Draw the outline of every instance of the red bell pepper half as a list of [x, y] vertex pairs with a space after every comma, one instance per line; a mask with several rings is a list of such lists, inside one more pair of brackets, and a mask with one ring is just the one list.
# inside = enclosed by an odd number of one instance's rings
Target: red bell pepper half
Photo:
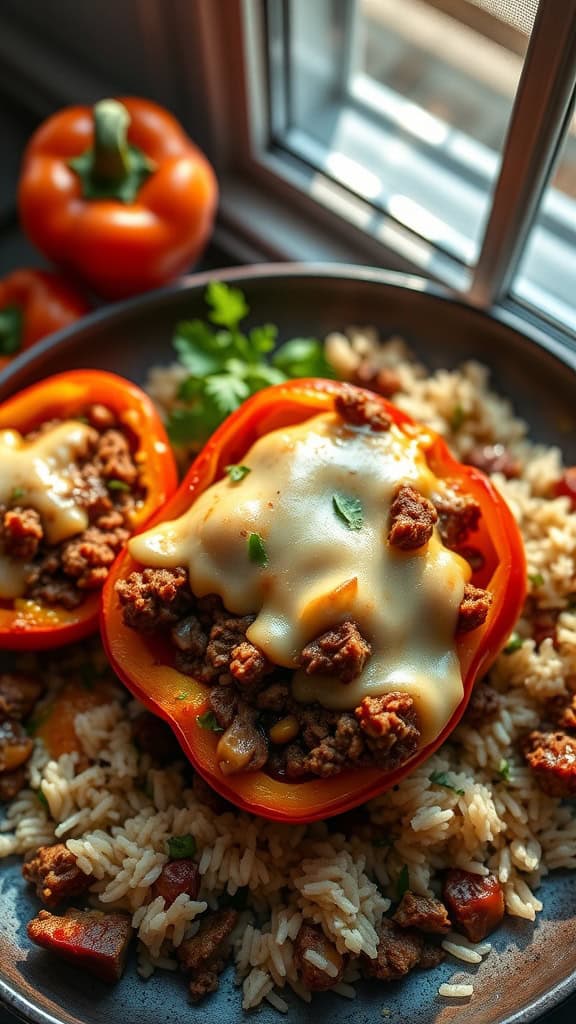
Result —
[[[120, 426], [125, 426], [138, 443], [135, 457], [142, 467], [141, 480], [146, 493], [144, 500], [134, 513], [138, 530], [175, 490], [177, 483], [177, 474], [173, 455], [161, 421], [152, 402], [143, 391], [131, 382], [111, 373], [94, 370], [77, 370], [51, 377], [17, 394], [0, 405], [0, 430], [12, 429], [27, 434], [47, 421], [73, 419], [93, 404], [102, 404], [114, 413]], [[56, 647], [79, 640], [97, 630], [101, 597], [101, 591], [91, 591], [79, 607], [69, 611], [59, 606], [43, 606], [25, 599], [14, 601], [0, 600], [0, 649], [17, 650], [36, 650]]]
[[[499, 652], [514, 625], [525, 596], [525, 560], [518, 528], [506, 503], [483, 473], [454, 460], [442, 438], [427, 428], [417, 426], [408, 416], [377, 395], [395, 424], [411, 433], [420, 430], [425, 434], [428, 463], [439, 478], [449, 479], [452, 486], [477, 499], [483, 513], [473, 544], [484, 556], [484, 566], [472, 575], [471, 583], [490, 590], [494, 599], [483, 627], [456, 637], [464, 687], [463, 700], [439, 736], [396, 771], [385, 773], [376, 768], [354, 769], [333, 777], [285, 783], [261, 771], [223, 776], [216, 759], [217, 735], [198, 726], [197, 716], [207, 709], [207, 688], [168, 665], [169, 655], [157, 637], [150, 639], [124, 625], [114, 584], [140, 567], [126, 551], [116, 560], [104, 589], [102, 627], [103, 639], [113, 667], [136, 697], [170, 724], [190, 761], [213, 789], [242, 809], [278, 821], [309, 822], [345, 812], [391, 787], [433, 753], [452, 732], [466, 709], [475, 680], [484, 673]], [[227, 465], [240, 463], [251, 445], [260, 437], [273, 430], [302, 421], [333, 408], [335, 398], [346, 384], [320, 380], [296, 380], [264, 390], [249, 399], [219, 427], [193, 464], [177, 492], [148, 525], [180, 517], [205, 489], [223, 476]]]

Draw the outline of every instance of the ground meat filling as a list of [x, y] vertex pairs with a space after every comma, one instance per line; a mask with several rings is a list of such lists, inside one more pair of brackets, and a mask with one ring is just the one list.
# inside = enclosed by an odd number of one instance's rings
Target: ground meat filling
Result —
[[371, 646], [362, 636], [356, 624], [351, 621], [347, 621], [328, 631], [309, 644], [305, 646], [301, 654], [300, 663], [308, 674], [320, 673], [338, 677], [341, 683], [349, 683], [361, 673], [367, 660], [371, 653]]
[[238, 916], [237, 911], [230, 908], [213, 913], [204, 918], [196, 935], [184, 941], [177, 949], [177, 954], [182, 970], [190, 976], [189, 985], [191, 1001], [196, 1002], [217, 989], [220, 975], [224, 968], [230, 952], [230, 935], [237, 922]]
[[[43, 604], [59, 605], [68, 610], [78, 607], [90, 592], [101, 588], [107, 577], [110, 565], [131, 533], [134, 510], [144, 497], [131, 439], [118, 424], [113, 413], [103, 405], [93, 405], [78, 415], [90, 425], [86, 449], [78, 455], [71, 486], [73, 501], [86, 512], [89, 522], [83, 533], [55, 545], [48, 542], [40, 515], [36, 509], [26, 506], [26, 495], [18, 489], [9, 505], [0, 506], [0, 553], [26, 564], [26, 589], [23, 597]], [[59, 421], [52, 421], [26, 436], [28, 441], [57, 425]]]
[[388, 431], [392, 424], [392, 420], [381, 402], [365, 393], [350, 389], [345, 389], [335, 398], [335, 410], [345, 422], [353, 426], [366, 427], [376, 432]]
[[547, 794], [553, 797], [576, 797], [576, 738], [562, 731], [548, 732], [534, 731], [525, 738], [522, 749], [526, 761], [534, 774], [540, 788]]
[[22, 872], [24, 879], [35, 886], [37, 895], [47, 907], [51, 909], [85, 892], [93, 881], [92, 876], [85, 874], [77, 865], [76, 858], [63, 843], [50, 846], [40, 847], [34, 857], [23, 865]]
[[482, 625], [485, 621], [492, 603], [493, 597], [490, 592], [467, 583], [464, 588], [464, 594], [460, 607], [456, 631], [462, 633], [471, 631]]
[[390, 522], [388, 540], [391, 545], [405, 551], [415, 550], [428, 543], [432, 535], [434, 526], [438, 519], [438, 514], [434, 504], [409, 485], [402, 485], [398, 490], [390, 508]]

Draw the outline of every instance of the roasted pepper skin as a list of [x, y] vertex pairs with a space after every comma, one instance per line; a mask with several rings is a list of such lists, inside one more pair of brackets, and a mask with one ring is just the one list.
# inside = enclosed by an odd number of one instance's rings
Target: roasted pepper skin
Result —
[[[0, 371], [22, 351], [30, 347], [44, 337], [71, 324], [89, 312], [89, 305], [81, 294], [61, 275], [50, 271], [23, 268], [14, 271], [0, 281], [0, 315], [7, 310], [15, 310], [21, 317], [21, 323], [15, 343], [17, 347], [9, 353], [3, 354], [0, 346]], [[0, 344], [3, 338], [0, 330]]]
[[130, 120], [127, 132], [127, 142], [138, 149], [155, 167], [129, 202], [114, 198], [84, 198], [81, 178], [68, 164], [91, 148], [94, 138], [94, 120], [92, 108], [80, 106], [67, 108], [48, 118], [33, 135], [25, 151], [19, 186], [19, 209], [22, 226], [29, 239], [52, 261], [72, 272], [104, 298], [115, 299], [161, 286], [186, 271], [202, 251], [211, 231], [219, 191], [211, 166], [171, 114], [153, 102], [139, 98], [121, 98]]
[[[195, 718], [207, 708], [206, 687], [163, 663], [158, 641], [151, 642], [124, 625], [114, 584], [139, 567], [127, 551], [116, 560], [103, 591], [102, 636], [113, 668], [136, 697], [169, 723], [194, 767], [217, 792], [242, 809], [280, 822], [309, 822], [340, 814], [387, 790], [434, 752], [453, 730], [466, 709], [474, 683], [495, 658], [512, 629], [524, 601], [526, 570], [521, 538], [509, 508], [482, 471], [456, 462], [442, 439], [432, 431], [418, 426], [405, 414], [378, 396], [395, 423], [410, 432], [421, 431], [429, 437], [428, 462], [436, 474], [477, 499], [482, 509], [482, 521], [473, 543], [485, 556], [484, 566], [470, 581], [491, 590], [494, 599], [484, 626], [458, 638], [457, 645], [464, 686], [464, 698], [440, 736], [400, 769], [384, 774], [375, 767], [350, 771], [334, 777], [287, 784], [261, 772], [225, 776], [220, 773], [215, 755], [219, 736], [199, 727]], [[331, 410], [342, 387], [350, 387], [335, 381], [295, 380], [258, 392], [220, 426], [192, 465], [176, 494], [148, 525], [180, 516], [199, 495], [224, 474], [226, 465], [240, 462], [248, 449], [262, 434]]]
[[[125, 426], [138, 441], [136, 456], [143, 468], [142, 477], [147, 496], [136, 513], [136, 529], [140, 528], [174, 491], [177, 485], [177, 472], [171, 449], [162, 424], [151, 400], [133, 383], [111, 373], [93, 370], [77, 370], [51, 377], [19, 393], [0, 405], [0, 430], [13, 428], [25, 434], [49, 420], [73, 418], [91, 404], [103, 404], [114, 412], [120, 424]], [[93, 591], [78, 608], [69, 611], [57, 606], [33, 606], [27, 602], [0, 602], [0, 650], [37, 650], [53, 648], [77, 641], [97, 631], [102, 593]]]

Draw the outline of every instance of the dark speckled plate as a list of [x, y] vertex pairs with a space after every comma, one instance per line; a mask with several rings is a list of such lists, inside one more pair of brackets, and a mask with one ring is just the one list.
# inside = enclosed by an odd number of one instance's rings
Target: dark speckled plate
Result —
[[[563, 446], [569, 461], [576, 462], [575, 397], [576, 353], [541, 335], [526, 336], [512, 317], [490, 317], [460, 303], [418, 279], [355, 267], [281, 265], [220, 272], [217, 277], [241, 284], [257, 322], [276, 322], [283, 338], [298, 335], [322, 337], [328, 330], [354, 323], [376, 324], [384, 334], [400, 333], [431, 367], [451, 367], [470, 357], [482, 360], [492, 369], [494, 388], [511, 398], [521, 415], [530, 421], [533, 437]], [[436, 987], [457, 972], [459, 964], [449, 961], [430, 973], [415, 973], [400, 984], [360, 986], [355, 1002], [328, 995], [315, 998], [311, 1007], [292, 999], [289, 1018], [293, 1024], [309, 1024], [322, 1018], [337, 1024], [362, 1024], [381, 1019], [382, 1007], [390, 1009], [392, 1022], [491, 1024], [516, 1024], [536, 1020], [576, 990], [572, 973], [576, 965], [576, 875], [565, 873], [547, 879], [539, 892], [546, 906], [536, 925], [513, 919], [493, 937], [495, 951], [478, 969], [473, 999], [463, 1003], [439, 999]], [[3, 867], [0, 879], [0, 1000], [20, 1016], [32, 1022], [79, 1024], [152, 1024], [180, 1022], [183, 1018], [209, 1024], [241, 1020], [239, 994], [228, 971], [217, 994], [197, 1008], [187, 1007], [184, 981], [163, 973], [142, 984], [130, 965], [121, 983], [112, 990], [29, 946], [24, 924], [37, 911], [37, 904], [22, 887], [18, 864]], [[49, 374], [75, 367], [106, 367], [142, 383], [148, 366], [170, 360], [172, 327], [179, 318], [203, 315], [202, 293], [209, 275], [188, 278], [170, 288], [96, 312], [77, 326], [52, 337], [18, 359], [0, 378], [0, 399]], [[282, 1019], [267, 1005], [256, 1013], [262, 1024]], [[466, 975], [477, 970], [463, 965]]]

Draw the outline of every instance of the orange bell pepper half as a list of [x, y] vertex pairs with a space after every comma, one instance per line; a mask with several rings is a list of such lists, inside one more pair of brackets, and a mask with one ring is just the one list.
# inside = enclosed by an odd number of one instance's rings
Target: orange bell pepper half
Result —
[[105, 298], [119, 298], [157, 287], [184, 273], [202, 251], [211, 231], [219, 191], [212, 167], [171, 114], [153, 102], [138, 98], [99, 101], [94, 107], [68, 107], [49, 118], [33, 135], [25, 151], [19, 187], [20, 220], [27, 236], [50, 260], [64, 267]]
[[[475, 680], [490, 666], [513, 628], [525, 597], [526, 573], [522, 541], [510, 509], [485, 475], [475, 468], [459, 464], [450, 453], [443, 439], [427, 428], [420, 428], [405, 414], [379, 396], [370, 397], [381, 402], [395, 425], [425, 433], [428, 464], [438, 477], [449, 479], [452, 486], [477, 499], [483, 514], [472, 544], [484, 555], [484, 566], [470, 577], [473, 584], [490, 590], [494, 599], [483, 627], [455, 637], [465, 693], [461, 702], [438, 737], [397, 770], [385, 773], [375, 767], [345, 771], [333, 777], [286, 783], [261, 771], [222, 775], [215, 756], [219, 736], [199, 726], [196, 718], [207, 709], [207, 687], [171, 667], [168, 647], [157, 637], [149, 638], [125, 626], [114, 585], [140, 567], [126, 550], [115, 562], [103, 592], [102, 636], [113, 668], [135, 696], [170, 724], [189, 760], [214, 790], [242, 809], [277, 821], [309, 822], [345, 812], [390, 788], [434, 752], [454, 729], [466, 709]], [[346, 384], [320, 380], [296, 380], [263, 390], [248, 400], [219, 427], [191, 467], [177, 492], [147, 526], [181, 516], [206, 488], [224, 476], [226, 466], [240, 462], [256, 439], [272, 431], [333, 409], [335, 397]]]
[[[131, 382], [108, 372], [92, 370], [78, 370], [54, 376], [30, 387], [0, 405], [0, 430], [14, 429], [25, 435], [51, 419], [63, 420], [74, 419], [92, 404], [102, 404], [114, 413], [120, 426], [124, 426], [137, 441], [135, 457], [142, 468], [141, 479], [146, 493], [142, 503], [135, 511], [136, 530], [140, 528], [174, 491], [177, 485], [177, 472], [171, 449], [162, 424], [153, 404], [146, 394]], [[15, 650], [36, 650], [52, 648], [79, 640], [97, 631], [101, 597], [101, 592], [91, 591], [77, 608], [69, 611], [57, 605], [43, 605], [24, 599], [12, 601], [0, 600], [0, 649]]]
[[18, 269], [0, 281], [0, 370], [8, 364], [11, 359], [44, 337], [75, 322], [89, 311], [88, 303], [62, 276], [53, 272], [31, 269]]

